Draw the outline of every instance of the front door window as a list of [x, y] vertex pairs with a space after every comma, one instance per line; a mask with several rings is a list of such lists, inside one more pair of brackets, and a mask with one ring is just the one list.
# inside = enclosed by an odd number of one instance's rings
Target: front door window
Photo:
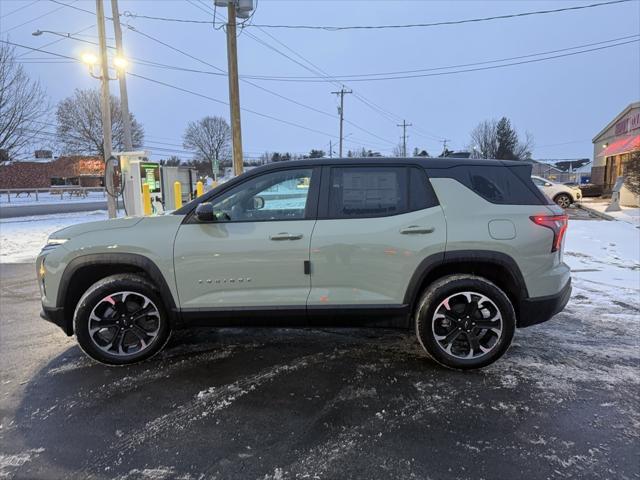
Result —
[[213, 202], [214, 212], [219, 222], [243, 222], [266, 221], [297, 220], [304, 219], [312, 173], [312, 169], [294, 169], [281, 171], [265, 174], [243, 183], [227, 192]]

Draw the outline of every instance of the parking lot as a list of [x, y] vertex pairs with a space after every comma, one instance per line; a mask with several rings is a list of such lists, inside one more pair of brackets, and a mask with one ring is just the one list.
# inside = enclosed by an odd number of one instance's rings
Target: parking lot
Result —
[[127, 368], [109, 368], [93, 363], [57, 328], [39, 319], [38, 296], [32, 264], [0, 265], [2, 279], [1, 344], [2, 369], [0, 478], [140, 479], [429, 478], [639, 478], [640, 419], [638, 404], [637, 291], [611, 297], [596, 284], [576, 277], [573, 299], [566, 311], [549, 323], [517, 332], [514, 345], [503, 359], [482, 371], [463, 373], [446, 370], [426, 359], [410, 331], [374, 330], [203, 329], [175, 334], [168, 349], [150, 362]]

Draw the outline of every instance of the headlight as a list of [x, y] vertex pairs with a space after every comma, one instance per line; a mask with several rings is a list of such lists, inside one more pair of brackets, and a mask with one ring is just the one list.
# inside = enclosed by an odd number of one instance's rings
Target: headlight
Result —
[[49, 238], [46, 244], [41, 251], [45, 251], [53, 249], [58, 246], [63, 244], [68, 241], [68, 239], [58, 238]]

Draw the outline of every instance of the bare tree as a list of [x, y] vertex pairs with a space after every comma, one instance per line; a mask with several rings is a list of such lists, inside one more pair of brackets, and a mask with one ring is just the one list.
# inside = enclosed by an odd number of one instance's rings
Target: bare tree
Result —
[[517, 160], [521, 160], [530, 159], [533, 146], [533, 138], [531, 134], [526, 131], [524, 139], [521, 139], [516, 130], [512, 127], [510, 122], [506, 117], [502, 117], [499, 121], [494, 119], [481, 121], [471, 132], [471, 143], [469, 147], [474, 158], [512, 159]]
[[403, 157], [404, 155], [403, 145], [401, 143], [396, 145], [395, 145], [392, 150], [392, 156], [395, 157]]
[[472, 155], [476, 158], [495, 158], [498, 149], [497, 130], [497, 120], [484, 120], [477, 125], [471, 132], [471, 147]]
[[631, 153], [628, 161], [624, 164], [625, 186], [636, 196], [640, 195], [640, 152], [636, 151]]
[[[104, 143], [101, 109], [101, 99], [100, 92], [96, 89], [90, 89], [84, 90], [76, 89], [73, 95], [59, 102], [56, 113], [57, 121], [57, 134], [60, 150], [65, 153], [86, 154], [97, 154], [104, 157]], [[114, 151], [124, 150], [124, 135], [122, 114], [119, 101], [115, 96], [110, 97], [112, 141]], [[134, 115], [130, 113], [132, 142], [134, 149], [143, 146], [144, 136], [143, 128], [136, 120]]]
[[183, 136], [183, 144], [184, 148], [194, 152], [196, 160], [209, 162], [215, 178], [217, 178], [220, 161], [230, 158], [230, 152], [231, 128], [224, 118], [217, 116], [207, 116], [197, 121], [190, 122], [187, 127]]
[[17, 63], [14, 48], [6, 43], [0, 43], [0, 163], [11, 160], [15, 155], [39, 137], [45, 128], [47, 117], [50, 111], [50, 107], [45, 91], [38, 81], [31, 80], [24, 70], [21, 64]]

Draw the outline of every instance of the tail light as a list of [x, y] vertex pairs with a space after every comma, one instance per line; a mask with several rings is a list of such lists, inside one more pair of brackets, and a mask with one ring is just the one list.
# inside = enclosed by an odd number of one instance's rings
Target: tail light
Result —
[[553, 231], [554, 235], [551, 251], [552, 252], [558, 251], [561, 246], [563, 238], [568, 226], [568, 215], [537, 215], [529, 217], [534, 223], [543, 227], [551, 229]]

